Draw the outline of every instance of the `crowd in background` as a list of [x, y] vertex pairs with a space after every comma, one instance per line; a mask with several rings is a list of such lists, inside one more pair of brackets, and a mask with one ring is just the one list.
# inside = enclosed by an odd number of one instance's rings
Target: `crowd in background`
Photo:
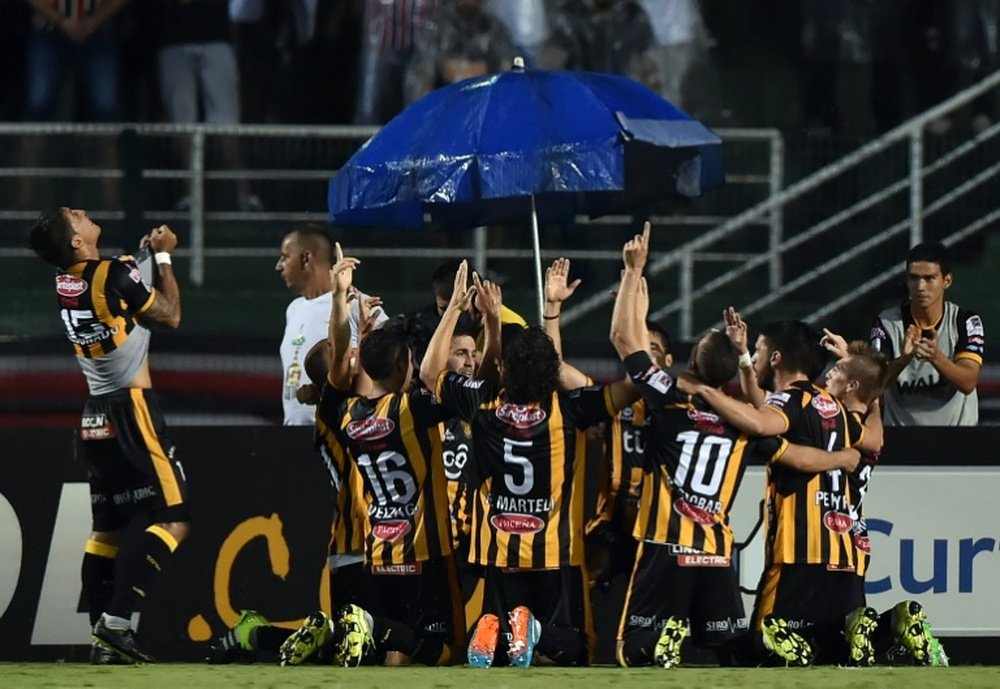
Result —
[[[509, 68], [514, 55], [522, 55], [530, 67], [581, 69], [625, 74], [643, 82], [694, 115], [715, 124], [727, 124], [719, 93], [737, 62], [757, 59], [754, 54], [785, 45], [783, 59], [798, 76], [799, 124], [813, 133], [835, 133], [844, 125], [838, 78], [845, 66], [863, 65], [869, 74], [873, 128], [879, 132], [997, 69], [1000, 0], [907, 0], [853, 1], [802, 0], [777, 8], [756, 1], [733, 6], [720, 0], [190, 0], [0, 0], [0, 120], [175, 121], [383, 124], [409, 102], [450, 81]], [[985, 128], [995, 117], [995, 103], [983, 101], [969, 115], [974, 128]]]

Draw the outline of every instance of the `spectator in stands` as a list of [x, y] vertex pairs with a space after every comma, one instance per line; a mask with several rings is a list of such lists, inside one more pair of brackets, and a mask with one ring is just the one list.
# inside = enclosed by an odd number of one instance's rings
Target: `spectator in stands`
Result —
[[982, 319], [978, 314], [945, 300], [945, 292], [953, 283], [949, 251], [940, 242], [925, 242], [910, 249], [906, 259], [906, 281], [909, 293], [908, 300], [879, 314], [872, 329], [870, 338], [873, 346], [890, 358], [889, 381], [884, 400], [884, 420], [886, 425], [959, 426], [975, 426], [978, 422], [978, 399], [976, 388], [985, 350], [985, 334]]
[[515, 56], [512, 39], [504, 23], [483, 8], [483, 0], [447, 0], [440, 5], [420, 27], [417, 45], [406, 75], [405, 93], [407, 102], [411, 103], [436, 88], [465, 79], [509, 69]]
[[153, 286], [148, 285], [132, 257], [101, 258], [98, 247], [101, 230], [83, 210], [61, 207], [42, 214], [29, 235], [30, 246], [39, 257], [60, 269], [53, 282], [68, 336], [90, 389], [79, 427], [79, 453], [86, 464], [90, 484], [92, 521], [80, 575], [92, 626], [91, 663], [98, 664], [132, 664], [153, 660], [136, 643], [131, 617], [190, 528], [185, 472], [166, 431], [163, 416], [153, 394], [147, 355], [152, 325], [175, 329], [181, 321], [180, 291], [170, 262], [178, 237], [164, 224], [142, 238], [140, 246], [152, 249], [157, 267]]
[[567, 0], [554, 15], [552, 21], [552, 41], [565, 55], [565, 68], [617, 74], [627, 76], [657, 91], [662, 87], [655, 55], [655, 39], [648, 15], [636, 0]]
[[362, 21], [361, 40], [362, 40], [357, 103], [354, 120], [355, 124], [383, 124], [396, 115], [403, 108], [405, 74], [412, 56], [420, 26], [430, 15], [438, 0], [365, 0]]
[[[215, 124], [239, 124], [240, 118], [237, 63], [232, 42], [232, 30], [226, 0], [206, 0], [195, 2], [179, 0], [154, 0], [159, 38], [158, 66], [162, 101], [168, 118], [173, 122], [190, 123], [201, 120]], [[236, 181], [239, 209], [247, 211], [262, 210], [262, 202], [251, 192], [248, 179], [241, 179]], [[235, 171], [242, 168], [237, 139], [225, 138], [223, 145], [223, 153], [227, 167]], [[186, 197], [177, 205], [183, 208], [190, 207], [190, 197]]]
[[515, 53], [523, 57], [526, 65], [529, 69], [543, 67], [543, 49], [549, 36], [548, 17], [545, 0], [487, 0], [486, 10], [502, 21], [512, 38]]
[[[967, 88], [995, 71], [1000, 64], [1000, 0], [980, 0], [976, 2], [963, 2], [959, 0], [942, 3], [949, 16], [950, 40], [949, 62], [955, 78], [952, 82], [956, 90]], [[972, 128], [977, 133], [987, 129], [996, 118], [995, 94], [991, 92], [973, 102], [972, 109]]]
[[704, 106], [712, 85], [707, 63], [708, 58], [707, 51], [711, 40], [702, 18], [698, 0], [638, 0], [649, 17], [656, 42], [655, 55], [659, 73], [661, 94], [684, 111], [691, 113], [697, 112], [697, 106]]

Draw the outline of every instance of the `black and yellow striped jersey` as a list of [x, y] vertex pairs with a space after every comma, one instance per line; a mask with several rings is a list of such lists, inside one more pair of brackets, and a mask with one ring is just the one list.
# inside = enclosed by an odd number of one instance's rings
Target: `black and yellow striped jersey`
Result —
[[545, 569], [583, 565], [585, 428], [607, 420], [614, 412], [608, 390], [602, 386], [584, 388], [568, 393], [555, 393], [542, 404], [509, 404], [495, 386], [444, 371], [437, 381], [437, 395], [449, 413], [471, 423], [476, 465], [487, 499], [475, 501], [469, 560], [475, 563], [513, 569]]
[[[848, 483], [850, 492], [851, 514], [853, 520], [852, 533], [852, 542], [854, 546], [855, 566], [855, 573], [863, 577], [867, 571], [871, 557], [871, 548], [868, 530], [863, 508], [863, 502], [868, 490], [872, 473], [879, 460], [879, 453], [862, 452], [860, 460], [855, 470], [848, 475]], [[865, 419], [865, 415], [855, 411], [849, 411], [849, 416], [853, 418], [858, 425], [863, 426]]]
[[[362, 497], [364, 493], [361, 477], [338, 439], [336, 429], [332, 428], [321, 418], [317, 415], [316, 423], [315, 444], [321, 455], [331, 476], [331, 481], [336, 491], [336, 511], [332, 527], [329, 551], [331, 555], [340, 555], [363, 552], [365, 542], [365, 512]], [[323, 394], [332, 387], [325, 384]]]
[[75, 264], [56, 275], [55, 287], [66, 332], [88, 384], [90, 395], [106, 394], [127, 387], [145, 365], [150, 338], [150, 331], [138, 323], [137, 317], [150, 308], [156, 297], [156, 290], [145, 283], [140, 270], [130, 256], [119, 259], [86, 260]]
[[460, 419], [450, 419], [441, 425], [443, 462], [448, 486], [449, 511], [452, 530], [453, 544], [456, 548], [461, 544], [467, 544], [471, 533], [472, 509], [475, 498], [475, 492], [470, 490], [465, 469], [474, 458], [474, 451], [470, 424]]
[[592, 528], [601, 522], [609, 522], [618, 526], [626, 533], [631, 533], [634, 526], [643, 478], [644, 454], [648, 430], [648, 418], [645, 401], [640, 400], [619, 412], [605, 425], [601, 482], [599, 487], [596, 514], [588, 528]]
[[753, 454], [770, 459], [780, 447], [780, 441], [773, 439], [752, 441], [728, 424], [703, 401], [680, 391], [669, 374], [658, 367], [646, 352], [638, 352], [626, 358], [625, 364], [645, 403], [651, 422], [646, 434], [645, 475], [633, 535], [638, 539], [677, 546], [727, 558], [731, 557], [734, 538], [729, 521], [731, 508], [744, 474], [746, 463]]
[[[824, 564], [833, 569], [854, 569], [854, 547], [852, 541], [851, 497], [847, 472], [838, 469], [814, 474], [805, 474], [775, 463], [768, 464], [765, 502], [765, 516], [767, 547], [766, 558], [769, 564]], [[800, 381], [767, 397], [763, 408], [783, 416], [786, 427], [783, 437], [789, 442], [834, 452], [861, 441], [863, 430], [854, 418], [849, 417], [842, 405], [823, 389], [807, 381]]]
[[345, 447], [363, 486], [363, 502], [366, 514], [365, 560], [371, 566], [416, 563], [452, 553], [446, 482], [441, 457], [441, 437], [438, 425], [447, 417], [430, 392], [422, 388], [405, 393], [394, 393], [371, 399], [340, 392], [327, 384], [317, 411], [318, 422], [336, 430], [338, 441]]

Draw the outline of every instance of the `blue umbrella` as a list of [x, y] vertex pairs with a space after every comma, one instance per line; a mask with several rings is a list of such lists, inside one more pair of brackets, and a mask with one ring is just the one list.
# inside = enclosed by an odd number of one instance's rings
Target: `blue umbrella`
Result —
[[330, 222], [346, 226], [414, 228], [461, 228], [532, 220], [540, 317], [542, 305], [542, 289], [538, 222], [570, 223], [579, 213], [592, 217], [619, 212], [636, 212], [644, 206], [677, 197], [693, 197], [724, 183], [719, 136], [641, 84], [624, 77], [598, 73], [524, 70], [519, 57], [513, 71], [465, 80], [434, 91], [404, 110], [357, 151], [330, 181], [328, 196]]

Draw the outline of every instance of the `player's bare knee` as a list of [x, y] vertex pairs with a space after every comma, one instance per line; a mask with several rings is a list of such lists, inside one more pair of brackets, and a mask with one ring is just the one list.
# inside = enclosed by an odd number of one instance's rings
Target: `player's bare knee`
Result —
[[89, 540], [100, 543], [112, 546], [118, 546], [119, 535], [117, 531], [92, 531], [90, 534]]
[[185, 521], [183, 522], [167, 522], [159, 523], [156, 525], [168, 532], [176, 541], [179, 544], [187, 537], [190, 532], [190, 522]]

